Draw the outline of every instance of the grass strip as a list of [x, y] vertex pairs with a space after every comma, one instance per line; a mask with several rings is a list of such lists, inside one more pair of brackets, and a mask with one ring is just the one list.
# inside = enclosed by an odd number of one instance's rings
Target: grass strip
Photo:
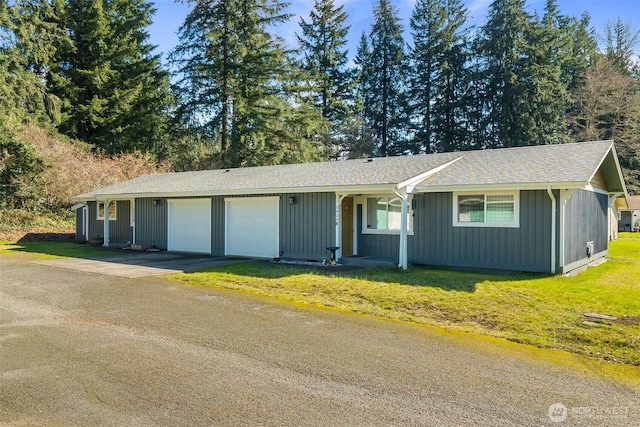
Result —
[[[640, 366], [640, 240], [623, 235], [621, 239], [610, 244], [610, 261], [572, 277], [525, 274], [489, 274], [413, 267], [406, 271], [390, 269], [367, 269], [337, 274], [321, 271], [262, 263], [233, 265], [199, 272], [171, 275], [173, 279], [189, 284], [244, 291], [298, 303], [337, 308], [354, 312], [478, 333], [544, 348], [558, 349], [602, 360]], [[583, 313], [597, 313], [615, 316], [619, 320], [611, 321], [587, 319]]]

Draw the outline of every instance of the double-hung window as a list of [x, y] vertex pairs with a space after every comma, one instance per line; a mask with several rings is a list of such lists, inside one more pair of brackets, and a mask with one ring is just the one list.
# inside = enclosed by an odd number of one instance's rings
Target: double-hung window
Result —
[[[377, 196], [375, 197], [367, 197], [363, 214], [363, 232], [373, 234], [378, 233], [383, 234], [387, 233], [392, 234], [396, 234], [400, 232], [401, 228], [401, 221], [402, 199], [396, 196]], [[410, 232], [412, 227], [410, 208], [407, 213], [407, 227]]]
[[516, 227], [519, 227], [519, 199], [517, 191], [507, 193], [460, 193], [454, 194], [454, 215], [453, 222], [454, 226]]

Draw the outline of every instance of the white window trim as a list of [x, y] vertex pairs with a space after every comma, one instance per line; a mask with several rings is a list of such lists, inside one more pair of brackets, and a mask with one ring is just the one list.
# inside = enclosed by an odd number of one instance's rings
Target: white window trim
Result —
[[[367, 199], [370, 198], [393, 197], [398, 197], [394, 194], [368, 194], [363, 196], [361, 200], [362, 206], [362, 234], [394, 235], [400, 235], [401, 229], [395, 230], [367, 229]], [[413, 226], [412, 196], [408, 196], [408, 208], [407, 235], [414, 235]]]
[[[520, 228], [520, 223], [519, 222], [520, 216], [519, 191], [488, 191], [484, 192], [454, 192], [452, 197], [453, 203], [453, 227], [459, 227], [510, 228]], [[485, 195], [485, 214], [486, 212], [486, 195], [509, 195], [514, 197], [514, 221], [505, 223], [503, 222], [459, 222], [458, 208], [459, 206], [458, 200], [459, 196], [468, 196], [471, 195]]]
[[[96, 207], [96, 219], [99, 220], [104, 220], [104, 216], [100, 216], [100, 204], [104, 205], [104, 202], [97, 202]], [[117, 203], [116, 201], [112, 201], [108, 204], [113, 204], [114, 208], [114, 216], [109, 218], [110, 221], [116, 221], [117, 219]], [[104, 207], [103, 210], [104, 212]]]

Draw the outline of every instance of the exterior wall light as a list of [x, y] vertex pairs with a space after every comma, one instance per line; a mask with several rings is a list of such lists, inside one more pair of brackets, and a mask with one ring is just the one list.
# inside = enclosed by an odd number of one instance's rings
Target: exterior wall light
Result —
[[296, 204], [296, 196], [290, 196], [288, 200], [289, 204], [289, 205], [293, 205]]

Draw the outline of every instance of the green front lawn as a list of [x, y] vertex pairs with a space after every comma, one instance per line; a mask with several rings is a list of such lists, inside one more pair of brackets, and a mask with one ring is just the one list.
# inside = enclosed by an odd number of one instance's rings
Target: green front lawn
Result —
[[[201, 272], [173, 275], [173, 279], [186, 283], [244, 291], [299, 303], [338, 308], [355, 312], [473, 332], [545, 348], [560, 349], [598, 359], [640, 366], [640, 234], [624, 233], [619, 240], [611, 244], [609, 261], [573, 277], [515, 274], [505, 275], [430, 269], [414, 267], [406, 271], [387, 269], [366, 269], [348, 273], [331, 273], [330, 267], [320, 271], [267, 264], [238, 264]], [[584, 313], [596, 313], [616, 316], [618, 321], [597, 321], [585, 318]]]

